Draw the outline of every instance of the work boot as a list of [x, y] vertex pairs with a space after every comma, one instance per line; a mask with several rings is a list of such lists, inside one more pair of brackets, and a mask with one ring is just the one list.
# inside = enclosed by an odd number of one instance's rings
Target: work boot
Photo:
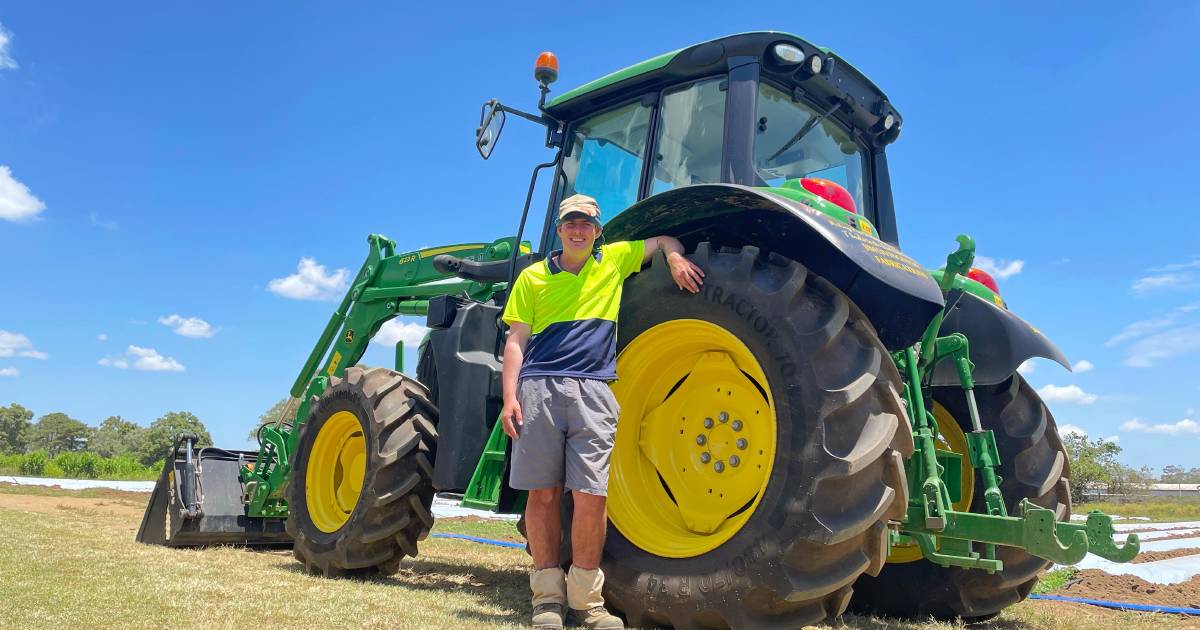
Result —
[[546, 569], [534, 570], [530, 575], [530, 585], [532, 593], [533, 612], [532, 617], [532, 627], [536, 630], [561, 630], [564, 626], [564, 616], [567, 597], [566, 577], [562, 569], [556, 567]]
[[609, 613], [605, 607], [602, 592], [604, 576], [600, 569], [583, 569], [572, 566], [567, 577], [567, 594], [568, 608], [567, 619], [573, 624], [578, 624], [590, 629], [603, 630], [619, 630], [624, 628], [623, 622], [617, 617]]

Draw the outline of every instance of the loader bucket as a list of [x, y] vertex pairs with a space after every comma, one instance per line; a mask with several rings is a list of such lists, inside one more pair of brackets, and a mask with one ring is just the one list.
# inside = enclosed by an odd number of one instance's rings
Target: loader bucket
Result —
[[195, 436], [184, 435], [179, 437], [165, 459], [163, 470], [155, 486], [136, 537], [137, 542], [178, 547], [221, 545], [279, 548], [291, 547], [292, 540], [285, 530], [283, 519], [251, 517], [245, 514], [240, 469], [242, 458], [252, 462], [257, 452], [227, 450], [211, 447], [194, 449]]

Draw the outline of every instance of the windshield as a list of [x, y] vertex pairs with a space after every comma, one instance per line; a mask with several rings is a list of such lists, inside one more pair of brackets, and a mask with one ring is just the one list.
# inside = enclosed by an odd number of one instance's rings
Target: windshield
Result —
[[757, 175], [767, 186], [778, 186], [786, 180], [813, 177], [828, 179], [845, 187], [853, 196], [860, 213], [866, 213], [871, 205], [867, 161], [868, 155], [836, 121], [802, 103], [795, 101], [792, 96], [766, 83], [760, 83], [757, 105], [758, 123], [754, 154], [754, 164]]
[[602, 219], [606, 221], [637, 201], [650, 117], [650, 107], [637, 103], [632, 103], [585, 119], [573, 125], [569, 136], [571, 144], [569, 153], [563, 162], [563, 172], [566, 178], [566, 186], [561, 198], [580, 193], [592, 196], [600, 206]]

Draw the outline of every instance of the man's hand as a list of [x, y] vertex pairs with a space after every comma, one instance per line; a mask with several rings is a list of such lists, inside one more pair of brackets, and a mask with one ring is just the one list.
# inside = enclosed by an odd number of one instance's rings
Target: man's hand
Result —
[[514, 399], [505, 401], [501, 415], [501, 419], [504, 432], [512, 439], [516, 440], [519, 437], [517, 428], [523, 424], [523, 417], [520, 405], [517, 400]]
[[667, 255], [667, 259], [674, 281], [681, 290], [686, 290], [693, 293], [698, 293], [703, 283], [704, 274], [703, 270], [679, 253], [672, 252]]

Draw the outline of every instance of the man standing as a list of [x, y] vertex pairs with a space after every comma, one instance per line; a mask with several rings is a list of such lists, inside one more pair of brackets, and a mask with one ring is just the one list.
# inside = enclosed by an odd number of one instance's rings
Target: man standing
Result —
[[[502, 318], [510, 327], [504, 352], [502, 421], [505, 432], [514, 440], [510, 486], [529, 492], [525, 516], [527, 536], [535, 567], [530, 577], [534, 628], [563, 628], [564, 617], [590, 628], [619, 629], [624, 624], [605, 609], [602, 594], [604, 574], [598, 569], [605, 538], [607, 480], [619, 408], [607, 382], [616, 379], [616, 326], [623, 281], [650, 260], [655, 251], [664, 250], [673, 278], [680, 289], [698, 293], [705, 273], [683, 256], [683, 246], [675, 237], [661, 236], [594, 247], [602, 232], [599, 207], [593, 198], [576, 194], [561, 202], [555, 229], [563, 247], [523, 271], [514, 283]], [[572, 566], [566, 575], [561, 568], [558, 553], [561, 537], [560, 502], [564, 485], [573, 494]]]

